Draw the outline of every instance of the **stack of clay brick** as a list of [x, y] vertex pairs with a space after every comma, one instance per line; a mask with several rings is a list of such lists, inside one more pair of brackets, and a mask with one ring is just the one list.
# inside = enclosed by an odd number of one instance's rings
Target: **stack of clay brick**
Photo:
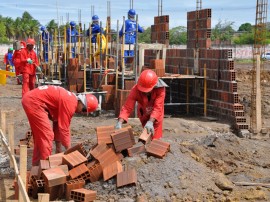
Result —
[[169, 43], [169, 16], [167, 15], [163, 16], [155, 16], [154, 19], [154, 25], [151, 25], [151, 43], [159, 43], [166, 44], [168, 47]]
[[128, 166], [123, 166], [121, 162], [125, 155], [131, 157], [145, 152], [149, 155], [154, 156], [162, 159], [170, 149], [170, 144], [159, 140], [155, 140], [151, 141], [151, 135], [147, 134], [146, 130], [141, 134], [137, 143], [136, 142], [131, 127], [115, 130], [113, 126], [96, 127], [97, 144], [94, 146], [87, 152], [82, 144], [80, 143], [72, 147], [63, 153], [51, 155], [47, 160], [41, 160], [38, 166], [33, 166], [27, 176], [27, 188], [29, 196], [36, 198], [38, 197], [38, 193], [50, 193], [50, 200], [62, 199], [78, 201], [91, 201], [95, 200], [97, 195], [96, 191], [83, 188], [87, 182], [95, 182], [99, 180], [103, 177], [103, 180], [106, 181], [114, 177], [116, 177], [117, 188], [128, 185], [136, 185], [137, 181], [137, 173], [135, 169]]
[[162, 59], [150, 59], [150, 66], [148, 67], [149, 66], [144, 66], [142, 69], [143, 72], [146, 69], [150, 69], [152, 70], [156, 73], [158, 77], [162, 77], [165, 76], [165, 68], [164, 63]]

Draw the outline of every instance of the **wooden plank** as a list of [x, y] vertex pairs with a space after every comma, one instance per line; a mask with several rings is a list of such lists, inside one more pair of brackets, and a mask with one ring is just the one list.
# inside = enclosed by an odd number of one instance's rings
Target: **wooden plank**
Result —
[[[14, 123], [10, 123], [9, 125], [8, 123], [8, 131], [9, 141], [10, 151], [11, 155], [14, 155]], [[10, 158], [10, 167], [13, 168], [14, 166], [12, 162], [12, 158]]]
[[26, 202], [30, 202], [30, 200], [26, 191], [25, 184], [24, 184], [22, 179], [20, 175], [18, 175], [17, 178], [17, 180], [20, 192], [19, 198], [19, 202], [21, 201]]
[[25, 200], [24, 191], [26, 190], [26, 186], [27, 170], [27, 145], [20, 145], [20, 173], [19, 177], [21, 178], [22, 182], [22, 187], [25, 189], [20, 188], [19, 195], [19, 201], [23, 201], [24, 198]]
[[263, 183], [249, 182], [233, 182], [235, 185], [240, 186], [260, 186], [269, 188], [270, 187], [270, 183]]
[[38, 202], [49, 202], [50, 195], [47, 193], [38, 193]]

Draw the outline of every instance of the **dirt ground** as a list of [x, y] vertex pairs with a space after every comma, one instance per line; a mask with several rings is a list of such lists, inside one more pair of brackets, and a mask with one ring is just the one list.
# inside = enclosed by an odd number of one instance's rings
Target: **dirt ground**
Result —
[[[232, 132], [230, 125], [219, 120], [215, 121], [210, 121], [201, 117], [190, 117], [176, 118], [167, 116], [164, 121], [163, 140], [171, 144], [171, 150], [164, 159], [149, 157], [144, 154], [136, 157], [125, 157], [122, 163], [126, 166], [136, 168], [138, 177], [138, 185], [120, 188], [116, 189], [116, 180], [112, 179], [105, 182], [101, 180], [94, 183], [88, 183], [85, 187], [97, 191], [97, 201], [112, 201], [128, 202], [137, 201], [141, 202], [148, 201], [166, 202], [183, 201], [262, 201], [270, 201], [270, 186], [236, 186], [235, 182], [253, 182], [270, 184], [270, 163], [269, 159], [270, 149], [270, 141], [269, 134], [264, 136], [252, 135], [248, 138], [240, 138]], [[0, 87], [0, 108], [6, 110], [14, 110], [14, 118], [8, 117], [8, 122], [15, 122], [15, 145], [24, 136], [29, 127], [27, 119], [21, 105], [21, 86], [15, 84], [15, 79], [9, 79], [7, 85]], [[98, 117], [74, 116], [71, 123], [72, 144], [83, 142], [86, 149], [92, 147], [96, 142], [95, 127], [115, 124], [116, 120], [113, 112], [103, 112]], [[252, 64], [236, 63], [238, 87], [238, 93], [249, 118], [249, 113], [251, 81], [251, 74]], [[1, 188], [0, 201], [7, 201], [13, 198], [14, 191], [11, 189], [14, 175], [13, 170], [8, 168], [9, 159], [1, 146], [0, 151], [0, 182]], [[264, 126], [269, 126], [270, 115], [269, 117], [270, 73], [266, 71], [263, 75], [263, 106]], [[129, 123], [137, 135], [142, 129], [137, 119], [130, 119]]]

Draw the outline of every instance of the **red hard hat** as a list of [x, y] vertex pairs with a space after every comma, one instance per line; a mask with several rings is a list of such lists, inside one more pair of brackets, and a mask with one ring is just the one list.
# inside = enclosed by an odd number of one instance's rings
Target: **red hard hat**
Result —
[[98, 106], [98, 101], [96, 97], [94, 95], [90, 94], [86, 94], [87, 108], [87, 112], [92, 112], [96, 110]]
[[27, 42], [27, 45], [31, 44], [29, 45], [35, 45], [35, 40], [31, 38], [28, 38], [26, 44]]
[[142, 91], [143, 92], [150, 92], [154, 87], [157, 84], [158, 78], [155, 72], [149, 69], [150, 70], [144, 70], [141, 74], [138, 80], [138, 85], [137, 83], [138, 90]]

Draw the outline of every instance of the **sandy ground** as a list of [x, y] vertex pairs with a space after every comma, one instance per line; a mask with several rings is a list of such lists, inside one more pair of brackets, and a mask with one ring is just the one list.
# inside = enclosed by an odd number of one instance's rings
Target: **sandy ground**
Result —
[[[122, 163], [126, 166], [136, 168], [138, 176], [138, 182], [136, 186], [130, 186], [117, 189], [115, 178], [105, 182], [101, 180], [94, 183], [87, 183], [86, 188], [97, 190], [97, 201], [119, 201], [123, 202], [140, 201], [226, 201], [270, 201], [270, 187], [256, 186], [237, 186], [233, 182], [251, 182], [270, 183], [270, 163], [269, 159], [270, 149], [270, 142], [269, 135], [261, 136], [252, 136], [248, 139], [237, 137], [232, 131], [230, 125], [219, 120], [215, 121], [210, 121], [200, 117], [193, 117], [175, 118], [171, 117], [164, 120], [163, 140], [171, 144], [171, 150], [164, 159], [149, 157], [144, 154], [133, 158], [128, 157], [124, 158]], [[15, 122], [15, 144], [18, 144], [19, 139], [23, 138], [29, 127], [27, 119], [20, 102], [21, 96], [21, 86], [15, 84], [15, 79], [9, 79], [7, 85], [0, 87], [0, 108], [6, 110], [14, 110], [14, 116], [8, 116], [8, 122]], [[98, 117], [76, 115], [72, 120], [71, 125], [72, 140], [73, 144], [83, 142], [86, 150], [96, 144], [95, 128], [99, 126], [116, 124], [113, 112], [104, 112]], [[5, 201], [13, 198], [12, 181], [14, 174], [12, 170], [8, 168], [9, 160], [1, 146], [0, 153], [0, 182], [1, 188], [0, 201]], [[238, 90], [241, 101], [246, 107], [247, 117], [248, 118], [250, 98], [250, 70], [253, 64], [237, 64], [236, 68], [237, 72]], [[264, 77], [263, 91], [265, 95], [263, 102], [263, 113], [265, 126], [269, 125], [269, 72], [265, 72]], [[131, 119], [129, 123], [137, 135], [142, 129], [137, 119]]]

